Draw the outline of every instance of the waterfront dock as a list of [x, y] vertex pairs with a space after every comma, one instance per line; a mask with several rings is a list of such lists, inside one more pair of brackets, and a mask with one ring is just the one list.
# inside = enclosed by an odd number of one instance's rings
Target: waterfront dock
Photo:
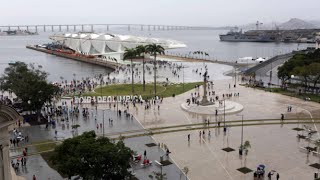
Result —
[[[80, 54], [74, 54], [64, 53], [56, 51], [50, 50], [40, 47], [29, 45], [27, 45], [26, 48], [29, 49], [61, 57], [78, 61], [82, 62], [101, 66], [109, 68], [113, 70], [118, 69], [116, 68], [123, 65], [123, 64], [107, 61], [103, 59], [94, 57], [90, 57], [90, 58]], [[215, 63], [227, 65], [235, 67], [243, 67], [254, 66], [254, 64], [244, 64], [232, 62], [207, 59], [197, 58], [183, 57], [171, 55], [158, 55], [159, 59], [157, 60], [161, 60], [161, 58], [165, 58], [172, 59], [185, 62], [196, 62], [211, 63]], [[149, 59], [149, 58], [144, 59], [148, 62], [149, 61], [153, 61], [153, 58]], [[136, 63], [137, 62], [142, 60], [136, 59]]]
[[237, 67], [242, 67], [253, 66], [256, 64], [251, 64], [239, 63], [228, 61], [223, 61], [210, 59], [196, 58], [184, 57], [172, 55], [159, 55], [158, 57], [166, 58], [170, 58], [187, 62], [198, 62], [211, 63], [215, 63], [227, 65]]
[[28, 45], [27, 44], [26, 48], [29, 49], [45, 53], [57, 56], [82, 62], [92, 64], [101, 66], [112, 69], [113, 70], [117, 69], [117, 67], [121, 66], [121, 64], [103, 60], [104, 59], [96, 58], [89, 58], [85, 56], [83, 56], [79, 54], [71, 54], [63, 53], [46, 49], [45, 48]]

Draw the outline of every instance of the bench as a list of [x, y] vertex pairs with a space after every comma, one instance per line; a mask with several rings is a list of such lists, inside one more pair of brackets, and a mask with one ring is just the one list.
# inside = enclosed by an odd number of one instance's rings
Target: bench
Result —
[[155, 160], [155, 163], [160, 166], [162, 166], [162, 165], [159, 161]]
[[312, 154], [313, 152], [313, 155], [319, 156], [320, 154], [320, 153], [316, 151], [318, 149], [316, 147], [312, 148], [308, 148], [308, 149], [304, 147], [298, 147], [301, 149], [306, 151], [307, 154], [309, 151], [309, 149]]

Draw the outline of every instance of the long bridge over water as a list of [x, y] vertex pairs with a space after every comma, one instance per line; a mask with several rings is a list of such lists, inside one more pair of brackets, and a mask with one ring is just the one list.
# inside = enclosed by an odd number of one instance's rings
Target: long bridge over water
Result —
[[81, 31], [89, 31], [93, 32], [96, 29], [104, 29], [108, 31], [112, 28], [119, 27], [117, 28], [121, 27], [128, 30], [129, 31], [134, 29], [144, 31], [144, 30], [149, 31], [158, 31], [179, 30], [212, 30], [217, 29], [213, 27], [195, 26], [187, 26], [165, 25], [160, 25], [138, 24], [51, 24], [47, 25], [43, 24], [44, 25], [37, 24], [39, 25], [0, 25], [0, 30], [5, 31], [10, 30], [8, 31], [17, 30], [24, 30], [37, 32], [41, 31], [45, 32], [49, 31], [54, 32], [61, 32], [65, 31], [69, 32], [74, 31], [74, 32]]

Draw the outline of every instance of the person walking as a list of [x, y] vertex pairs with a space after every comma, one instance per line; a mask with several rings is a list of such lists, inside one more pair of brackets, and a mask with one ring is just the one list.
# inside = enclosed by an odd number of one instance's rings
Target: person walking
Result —
[[190, 134], [188, 134], [188, 142], [190, 142]]
[[144, 158], [148, 157], [147, 156], [147, 153], [145, 149], [144, 154]]
[[283, 123], [284, 119], [284, 114], [281, 114], [281, 120]]
[[279, 173], [277, 173], [276, 178], [278, 180], [279, 180], [280, 176]]

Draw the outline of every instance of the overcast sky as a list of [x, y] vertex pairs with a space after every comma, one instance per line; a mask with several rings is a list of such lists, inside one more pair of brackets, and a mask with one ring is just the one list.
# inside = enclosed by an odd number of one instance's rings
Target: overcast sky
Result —
[[17, 24], [51, 24], [84, 23], [118, 23], [149, 24], [186, 25], [222, 26], [227, 25], [238, 25], [256, 22], [258, 20], [265, 23], [270, 22], [284, 22], [294, 17], [306, 20], [320, 20], [320, 0], [2, 0], [0, 7], [0, 25]]

